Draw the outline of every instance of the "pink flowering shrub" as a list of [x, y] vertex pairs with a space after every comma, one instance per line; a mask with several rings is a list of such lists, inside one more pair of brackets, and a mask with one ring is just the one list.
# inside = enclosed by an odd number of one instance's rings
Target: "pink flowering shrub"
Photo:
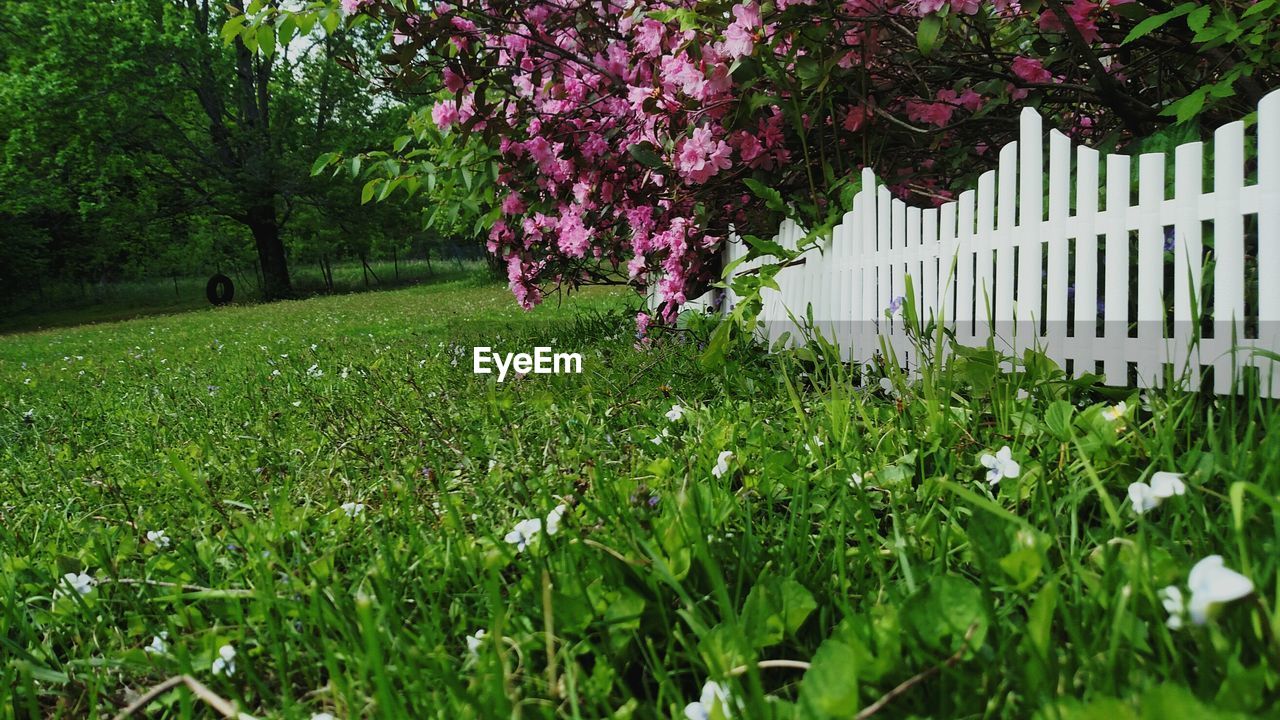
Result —
[[[387, 67], [398, 86], [433, 96], [413, 138], [421, 145], [456, 137], [479, 138], [492, 153], [488, 193], [474, 196], [491, 252], [503, 259], [514, 296], [527, 308], [539, 302], [550, 284], [628, 283], [655, 294], [663, 306], [654, 321], [670, 320], [678, 307], [721, 276], [717, 252], [729, 234], [769, 236], [784, 213], [817, 231], [845, 211], [862, 166], [872, 166], [896, 192], [917, 202], [942, 202], [987, 167], [973, 159], [1013, 138], [1019, 109], [1031, 104], [1077, 138], [1111, 143], [1201, 114], [1209, 124], [1246, 111], [1277, 78], [1275, 55], [1223, 42], [1234, 21], [1249, 38], [1273, 38], [1274, 8], [1245, 17], [1246, 2], [1206, 3], [1209, 11], [1138, 26], [1167, 6], [1127, 0], [781, 0], [709, 6], [676, 0], [340, 0], [347, 22], [382, 22], [387, 32]], [[386, 183], [402, 182], [410, 192], [424, 171], [410, 144], [380, 168]], [[245, 30], [279, 18], [267, 10]], [[470, 149], [458, 161], [462, 168], [482, 155]]]

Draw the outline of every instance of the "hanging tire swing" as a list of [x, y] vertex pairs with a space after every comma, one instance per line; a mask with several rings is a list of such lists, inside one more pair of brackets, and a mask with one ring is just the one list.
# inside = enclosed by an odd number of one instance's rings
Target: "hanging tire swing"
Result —
[[234, 297], [234, 286], [230, 278], [218, 272], [210, 278], [206, 286], [206, 295], [209, 302], [215, 306], [225, 305], [231, 302]]

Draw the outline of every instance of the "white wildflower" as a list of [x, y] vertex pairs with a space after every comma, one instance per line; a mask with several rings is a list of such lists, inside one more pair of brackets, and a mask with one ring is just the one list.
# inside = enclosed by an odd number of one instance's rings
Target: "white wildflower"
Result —
[[171, 540], [164, 530], [158, 530], [154, 531], [148, 531], [146, 534], [147, 541], [153, 544], [160, 549], [165, 549], [171, 546]]
[[565, 504], [560, 504], [549, 513], [545, 522], [545, 530], [548, 535], [554, 535], [558, 532], [561, 520], [568, 508]]
[[355, 502], [347, 502], [340, 505], [341, 510], [350, 518], [354, 518], [362, 515], [366, 507], [363, 503]]
[[713, 476], [719, 478], [729, 471], [729, 461], [733, 456], [734, 452], [726, 450], [719, 453], [716, 463], [712, 471]]
[[[82, 596], [89, 594], [97, 586], [97, 580], [91, 575], [82, 571], [81, 573], [66, 573], [63, 577], [63, 582], [69, 589]], [[70, 593], [60, 589], [54, 591], [55, 599], [63, 595], [69, 595]]]
[[718, 705], [721, 717], [728, 718], [732, 716], [730, 710], [730, 697], [728, 688], [723, 684], [708, 680], [704, 685], [701, 696], [699, 701], [687, 704], [684, 713], [687, 720], [709, 720]]
[[504, 538], [505, 542], [512, 544], [517, 546], [517, 552], [522, 552], [536, 537], [542, 528], [542, 520], [537, 518], [521, 520]]
[[1188, 579], [1188, 585], [1191, 591], [1191, 598], [1188, 604], [1188, 611], [1194, 624], [1202, 625], [1206, 623], [1211, 612], [1217, 605], [1246, 597], [1254, 591], [1254, 585], [1249, 578], [1237, 572], [1225, 567], [1223, 558], [1218, 555], [1211, 555], [1201, 560], [1191, 569]]
[[1169, 614], [1166, 624], [1171, 629], [1176, 630], [1182, 628], [1185, 611], [1185, 605], [1182, 591], [1176, 586], [1169, 586], [1159, 591], [1158, 596], [1164, 608]]
[[1116, 405], [1103, 410], [1102, 414], [1105, 419], [1112, 422], [1119, 420], [1126, 416], [1128, 409], [1127, 405], [1123, 400]]
[[474, 658], [478, 657], [479, 650], [482, 646], [487, 633], [485, 629], [481, 629], [472, 635], [466, 637], [467, 651], [470, 657]]
[[1186, 491], [1186, 487], [1182, 480], [1182, 474], [1162, 471], [1156, 473], [1152, 476], [1150, 484], [1143, 482], [1136, 482], [1129, 485], [1128, 495], [1135, 513], [1141, 515], [1158, 506], [1163, 500], [1176, 495], [1183, 495]]
[[681, 405], [675, 404], [665, 415], [668, 420], [672, 422], [680, 421], [683, 418], [684, 410]]
[[314, 364], [308, 368], [306, 372], [309, 377], [314, 378], [319, 378], [324, 375], [323, 371], [318, 367], [318, 364]]
[[169, 635], [167, 631], [162, 631], [159, 635], [154, 636], [150, 644], [143, 649], [147, 654], [167, 654], [168, 650], [167, 641]]
[[981, 464], [988, 469], [986, 479], [991, 485], [995, 485], [1005, 478], [1017, 478], [1020, 473], [1020, 465], [1013, 460], [1011, 451], [1008, 446], [1004, 446], [994, 455], [985, 452], [980, 458]]
[[211, 666], [211, 673], [214, 675], [224, 675], [228, 677], [234, 676], [236, 669], [236, 662], [235, 664], [236, 650], [231, 645], [227, 644], [220, 647], [218, 651], [218, 657], [215, 658]]

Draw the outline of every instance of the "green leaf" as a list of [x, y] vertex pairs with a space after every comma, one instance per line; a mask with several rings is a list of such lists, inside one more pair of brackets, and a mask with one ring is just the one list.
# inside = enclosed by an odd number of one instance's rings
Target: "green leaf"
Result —
[[923, 56], [929, 56], [937, 46], [943, 25], [943, 19], [935, 13], [926, 16], [921, 20], [917, 30], [917, 46]]
[[396, 138], [393, 145], [394, 151], [398, 153], [402, 151], [413, 139], [413, 135], [403, 135]]
[[385, 181], [381, 178], [372, 178], [363, 187], [361, 195], [361, 204], [367, 204], [372, 199], [379, 184]]
[[265, 23], [258, 27], [256, 36], [258, 48], [260, 52], [266, 55], [270, 55], [275, 51], [276, 36], [274, 28], [270, 25]]
[[908, 598], [903, 607], [903, 618], [905, 627], [923, 649], [931, 654], [949, 656], [965, 646], [965, 656], [972, 656], [984, 643], [989, 620], [986, 603], [980, 589], [965, 578], [952, 575], [943, 575], [932, 578], [927, 585]]
[[1194, 32], [1198, 33], [1203, 30], [1210, 16], [1211, 8], [1209, 5], [1202, 5], [1187, 15], [1187, 23], [1189, 28]]
[[1167, 106], [1161, 111], [1160, 115], [1175, 115], [1178, 123], [1187, 122], [1199, 114], [1203, 108], [1209, 88], [1200, 86], [1196, 91], [1177, 101]]
[[785, 635], [794, 634], [817, 606], [812, 596], [805, 587], [791, 578], [780, 579], [772, 576], [764, 576], [758, 580], [748, 595], [742, 614], [743, 631], [755, 648], [767, 647], [781, 642]]
[[1121, 44], [1127, 44], [1151, 33], [1171, 20], [1188, 14], [1197, 8], [1197, 3], [1191, 2], [1186, 2], [1167, 12], [1150, 17], [1139, 23], [1125, 38]]
[[311, 169], [311, 175], [313, 176], [317, 175], [326, 168], [334, 161], [336, 154], [334, 153], [325, 153], [318, 156]]
[[628, 147], [629, 154], [638, 162], [647, 167], [658, 169], [664, 166], [661, 156], [657, 153], [656, 148], [653, 144], [647, 141], [633, 144]]
[[724, 319], [715, 329], [708, 340], [706, 349], [698, 360], [703, 369], [715, 369], [723, 365], [729, 343], [731, 331], [733, 324], [729, 319]]
[[1076, 409], [1069, 402], [1062, 400], [1056, 400], [1046, 409], [1044, 417], [1045, 423], [1050, 433], [1060, 440], [1069, 441], [1072, 435], [1072, 419]]
[[777, 212], [785, 212], [786, 205], [779, 191], [766, 185], [758, 180], [749, 178], [744, 181], [756, 196], [764, 200], [768, 208]]
[[292, 16], [285, 16], [280, 22], [277, 29], [277, 36], [279, 43], [282, 47], [287, 47], [291, 42], [296, 31], [296, 22]]
[[800, 695], [800, 701], [814, 712], [826, 717], [852, 717], [859, 709], [858, 657], [850, 646], [834, 638], [828, 638], [819, 647], [813, 656], [810, 666], [803, 676]]

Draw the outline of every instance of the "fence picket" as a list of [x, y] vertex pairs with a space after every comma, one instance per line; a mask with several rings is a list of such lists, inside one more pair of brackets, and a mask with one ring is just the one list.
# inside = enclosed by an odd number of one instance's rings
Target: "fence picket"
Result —
[[1177, 212], [1174, 236], [1174, 332], [1173, 358], [1176, 375], [1186, 381], [1188, 390], [1198, 390], [1200, 386], [1200, 348], [1193, 344], [1200, 328], [1198, 320], [1205, 307], [1202, 294], [1202, 247], [1200, 209], [1203, 179], [1203, 145], [1199, 141], [1178, 146], [1175, 157], [1175, 196]]
[[1213, 248], [1215, 259], [1213, 286], [1214, 330], [1213, 356], [1215, 393], [1228, 393], [1240, 367], [1235, 352], [1230, 347], [1233, 338], [1243, 338], [1245, 310], [1244, 287], [1244, 224], [1240, 209], [1240, 191], [1243, 184], [1243, 122], [1236, 121], [1219, 128], [1214, 135], [1214, 167]]
[[[1048, 247], [1047, 275], [1045, 283], [1045, 305], [1042, 318], [1045, 335], [1045, 349], [1050, 358], [1060, 365], [1066, 365], [1066, 338], [1069, 257], [1066, 229], [1071, 178], [1070, 161], [1070, 139], [1054, 129], [1050, 134], [1049, 194], [1048, 220], [1042, 238], [1032, 238], [1032, 243], [1046, 242]], [[1039, 299], [1040, 287], [1036, 286], [1034, 291]]]
[[[1273, 351], [1280, 347], [1280, 280], [1280, 214], [1280, 92], [1273, 92], [1262, 100], [1259, 107], [1257, 127], [1258, 183], [1258, 211], [1257, 226], [1259, 239], [1257, 260], [1258, 266], [1258, 305], [1259, 345]], [[1263, 356], [1258, 361], [1264, 388], [1268, 389], [1271, 397], [1280, 399], [1280, 376]]]
[[1019, 358], [1039, 334], [1035, 326], [1042, 318], [1041, 293], [1046, 278], [1042, 275], [1042, 240], [1044, 178], [1042, 125], [1040, 115], [1031, 108], [1024, 108], [1020, 116], [1018, 226], [1015, 237], [1018, 249], [1015, 324], [1013, 330], [1015, 337], [1015, 354]]

